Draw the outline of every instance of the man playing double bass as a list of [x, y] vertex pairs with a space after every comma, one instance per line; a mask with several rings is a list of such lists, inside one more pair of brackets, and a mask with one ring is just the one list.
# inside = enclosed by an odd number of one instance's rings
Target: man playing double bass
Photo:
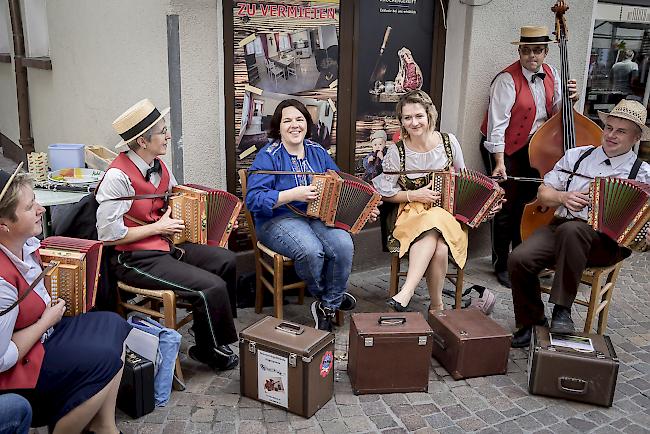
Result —
[[[554, 67], [544, 63], [550, 41], [548, 28], [544, 26], [526, 26], [521, 28], [520, 40], [511, 43], [518, 46], [519, 60], [513, 63], [496, 76], [491, 85], [488, 111], [481, 127], [483, 138], [481, 151], [487, 170], [496, 176], [507, 177], [507, 175], [529, 177], [538, 177], [537, 171], [531, 168], [528, 155], [528, 145], [531, 137], [560, 107], [562, 95], [561, 94], [560, 75]], [[536, 184], [507, 181], [503, 183], [507, 200], [493, 221], [492, 232], [492, 261], [498, 281], [510, 289], [510, 281], [507, 271], [507, 263], [511, 243], [513, 249], [521, 243], [520, 228], [524, 206], [535, 197]], [[575, 102], [578, 98], [575, 80], [568, 80], [569, 97]]]
[[[508, 260], [516, 324], [519, 328], [513, 335], [512, 347], [527, 347], [530, 341], [533, 325], [547, 325], [538, 275], [544, 268], [553, 268], [555, 272], [549, 302], [554, 304], [550, 331], [556, 333], [574, 333], [571, 310], [584, 269], [588, 266], [609, 266], [629, 256], [631, 250], [618, 246], [615, 241], [604, 234], [596, 231], [587, 223], [589, 199], [589, 185], [593, 177], [611, 177], [633, 179], [650, 184], [650, 165], [638, 159], [632, 148], [640, 140], [650, 140], [650, 128], [646, 127], [647, 112], [644, 106], [637, 101], [623, 100], [609, 113], [598, 112], [604, 124], [600, 147], [586, 146], [570, 148], [549, 173], [545, 175], [544, 182], [539, 188], [537, 196], [544, 206], [558, 207], [554, 218], [549, 225], [538, 229], [512, 252]], [[650, 232], [645, 235], [646, 247], [650, 245]]]

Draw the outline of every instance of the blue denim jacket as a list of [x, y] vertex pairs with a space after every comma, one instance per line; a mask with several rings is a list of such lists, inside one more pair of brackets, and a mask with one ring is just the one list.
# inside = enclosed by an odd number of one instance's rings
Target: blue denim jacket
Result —
[[170, 397], [176, 359], [178, 354], [181, 340], [181, 335], [177, 331], [164, 327], [157, 322], [147, 317], [138, 315], [134, 315], [128, 318], [128, 322], [134, 327], [159, 337], [158, 352], [157, 371], [154, 378], [154, 393], [156, 406], [161, 407], [166, 405]]
[[[279, 192], [303, 185], [310, 185], [312, 176], [304, 175], [280, 175], [248, 174], [248, 188], [245, 200], [246, 206], [253, 215], [256, 228], [261, 228], [266, 221], [281, 215], [294, 213], [287, 206], [283, 205], [277, 208], [273, 208], [277, 201]], [[329, 169], [336, 171], [340, 170], [326, 150], [320, 144], [304, 139], [305, 158], [301, 160], [289, 154], [283, 144], [279, 141], [272, 142], [260, 150], [249, 170], [265, 170], [301, 172], [302, 171], [322, 173]], [[306, 211], [306, 202], [292, 202], [291, 205], [302, 211]]]

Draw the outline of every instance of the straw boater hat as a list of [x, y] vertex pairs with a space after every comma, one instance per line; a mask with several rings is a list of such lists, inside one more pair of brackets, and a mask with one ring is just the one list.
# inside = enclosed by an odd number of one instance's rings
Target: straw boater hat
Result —
[[20, 162], [12, 175], [0, 169], [0, 204], [4, 196], [8, 190], [11, 184], [15, 177], [19, 172], [24, 163]]
[[647, 112], [646, 108], [640, 103], [636, 101], [623, 99], [619, 102], [610, 113], [598, 111], [598, 115], [603, 123], [606, 123], [607, 117], [612, 116], [622, 118], [633, 122], [641, 128], [642, 135], [640, 140], [645, 141], [650, 140], [650, 128], [646, 127]]
[[549, 29], [545, 26], [523, 26], [520, 30], [520, 40], [512, 42], [511, 44], [518, 45], [532, 45], [547, 44], [553, 41], [549, 38]]
[[143, 99], [131, 107], [116, 119], [112, 122], [113, 129], [123, 138], [115, 147], [119, 152], [127, 150], [127, 144], [132, 141], [138, 138], [152, 127], [161, 119], [169, 113], [170, 108], [159, 111], [149, 99]]

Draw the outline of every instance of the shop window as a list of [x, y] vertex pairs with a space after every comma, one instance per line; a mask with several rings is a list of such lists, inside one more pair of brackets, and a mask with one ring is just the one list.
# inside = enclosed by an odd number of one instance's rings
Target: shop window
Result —
[[598, 123], [597, 110], [609, 111], [622, 99], [636, 99], [648, 107], [650, 92], [650, 8], [604, 4], [599, 4], [594, 24], [592, 46], [589, 63], [585, 110], [585, 114]]
[[28, 58], [49, 57], [49, 41], [47, 17], [46, 6], [46, 0], [24, 0], [23, 5], [23, 24], [25, 36], [26, 48], [26, 53]]

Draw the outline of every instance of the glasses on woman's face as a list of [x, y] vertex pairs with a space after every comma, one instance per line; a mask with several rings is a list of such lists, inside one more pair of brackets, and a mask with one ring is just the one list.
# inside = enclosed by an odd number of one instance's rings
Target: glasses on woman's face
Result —
[[546, 48], [544, 47], [532, 47], [524, 46], [519, 48], [520, 53], [524, 55], [530, 55], [532, 51], [535, 55], [539, 55], [545, 52]]

